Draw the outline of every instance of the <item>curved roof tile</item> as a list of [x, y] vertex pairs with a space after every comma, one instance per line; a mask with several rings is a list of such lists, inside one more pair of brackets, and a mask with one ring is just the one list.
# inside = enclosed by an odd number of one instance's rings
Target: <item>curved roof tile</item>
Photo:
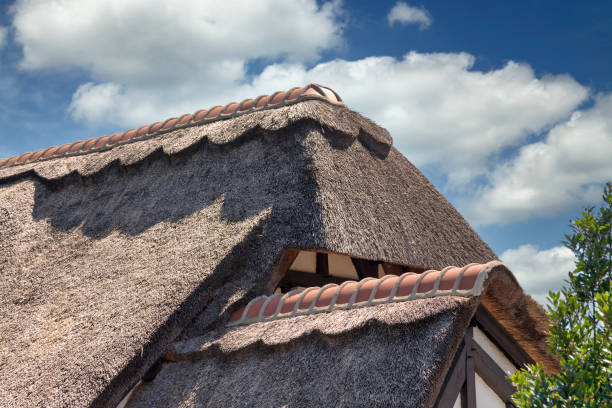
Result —
[[333, 310], [363, 307], [384, 303], [410, 301], [410, 300], [443, 296], [457, 296], [468, 297], [477, 296], [482, 293], [484, 281], [495, 263], [487, 264], [470, 264], [462, 268], [450, 266], [440, 271], [431, 270], [418, 274], [408, 272], [400, 276], [387, 275], [379, 279], [367, 278], [360, 281], [346, 281], [340, 285], [330, 284], [324, 286], [291, 291], [285, 294], [277, 294], [270, 296], [261, 296], [252, 300], [245, 306], [232, 313], [227, 326], [240, 325], [308, 314], [328, 312]]
[[340, 96], [332, 89], [312, 83], [302, 87], [296, 87], [289, 90], [276, 92], [271, 95], [262, 95], [256, 98], [245, 99], [241, 102], [231, 102], [224, 106], [216, 106], [206, 110], [199, 110], [192, 114], [184, 114], [178, 118], [174, 118], [118, 133], [88, 140], [87, 142], [80, 141], [69, 143], [59, 147], [53, 146], [44, 150], [26, 153], [6, 159], [0, 158], [0, 169], [33, 162], [108, 150], [112, 147], [146, 139], [183, 128], [200, 125], [219, 120], [226, 120], [255, 111], [278, 108], [307, 100], [316, 99], [339, 105], [344, 105]]

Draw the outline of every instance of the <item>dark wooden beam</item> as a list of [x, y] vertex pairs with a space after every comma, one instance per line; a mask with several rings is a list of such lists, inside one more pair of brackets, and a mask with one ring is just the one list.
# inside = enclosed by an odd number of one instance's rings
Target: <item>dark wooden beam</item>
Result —
[[423, 267], [414, 266], [410, 265], [402, 265], [383, 262], [381, 264], [383, 268], [385, 275], [400, 275], [407, 272], [422, 273], [427, 269]]
[[421, 273], [425, 272], [427, 270], [432, 269], [418, 266], [410, 265], [406, 265], [408, 266], [404, 266], [404, 272], [408, 272]]
[[464, 383], [464, 384], [461, 390], [461, 408], [467, 408], [467, 383]]
[[272, 268], [271, 274], [268, 283], [265, 288], [266, 292], [268, 295], [272, 294], [281, 281], [299, 253], [298, 249], [288, 248], [290, 249], [284, 249], [275, 263]]
[[468, 408], [476, 408], [475, 374], [475, 365], [473, 352], [474, 352], [473, 348], [474, 344], [473, 339], [473, 328], [469, 327], [466, 332], [464, 339], [466, 352], [466, 376], [465, 407]]
[[317, 252], [316, 255], [316, 274], [323, 276], [329, 276], [329, 272], [328, 255], [327, 253], [323, 253]]
[[506, 379], [506, 375], [502, 369], [497, 364], [478, 344], [473, 342], [475, 371], [487, 384], [506, 404], [511, 402], [511, 396], [516, 392], [516, 388]]
[[405, 267], [401, 265], [395, 264], [386, 263], [382, 263], [382, 265], [385, 275], [401, 275], [406, 272]]
[[365, 259], [350, 258], [356, 270], [360, 280], [369, 277], [378, 278], [378, 263], [380, 263], [376, 261], [364, 260]]
[[442, 390], [435, 405], [436, 408], [448, 408], [453, 406], [460, 392], [465, 388], [466, 370], [466, 353], [465, 344], [461, 344], [458, 351], [455, 356], [454, 360], [442, 386]]
[[340, 284], [347, 280], [346, 279], [333, 276], [324, 276], [312, 273], [292, 270], [289, 270], [281, 281], [278, 286], [282, 288], [305, 287], [319, 286], [321, 287], [328, 283]]
[[476, 323], [493, 341], [517, 367], [523, 367], [527, 364], [534, 364], [533, 360], [520, 346], [517, 342], [513, 340], [509, 333], [505, 329], [486, 309], [483, 305], [479, 305], [474, 318]]

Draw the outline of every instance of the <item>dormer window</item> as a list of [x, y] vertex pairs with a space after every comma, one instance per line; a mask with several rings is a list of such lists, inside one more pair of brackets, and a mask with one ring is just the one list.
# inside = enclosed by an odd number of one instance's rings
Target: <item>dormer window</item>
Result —
[[407, 272], [422, 273], [426, 268], [414, 266], [406, 266], [378, 261], [368, 260], [349, 256], [349, 255], [333, 253], [319, 250], [297, 250], [297, 254], [276, 286], [275, 293], [285, 293], [294, 289], [301, 289], [314, 286], [323, 286], [330, 283], [340, 284], [348, 280], [358, 281], [367, 277], [378, 278], [388, 275], [400, 275]]

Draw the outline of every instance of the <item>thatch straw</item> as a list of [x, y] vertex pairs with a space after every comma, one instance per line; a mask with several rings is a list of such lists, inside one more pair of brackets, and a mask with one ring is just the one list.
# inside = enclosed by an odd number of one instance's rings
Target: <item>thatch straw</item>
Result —
[[12, 167], [0, 171], [0, 334], [0, 406], [55, 406], [114, 405], [200, 312], [204, 311], [190, 335], [203, 330], [234, 302], [243, 303], [264, 290], [271, 267], [283, 248], [320, 248], [364, 258], [435, 268], [492, 260], [496, 256], [431, 184], [392, 146], [387, 132], [349, 109], [311, 100], [276, 110], [254, 113], [229, 120], [178, 131], [103, 152]]
[[[441, 390], [445, 376], [472, 316], [481, 302], [488, 308], [493, 302], [500, 307], [494, 311], [519, 345], [535, 360], [542, 363], [549, 372], [554, 371], [558, 363], [544, 352], [545, 343], [539, 331], [546, 329], [547, 319], [541, 307], [533, 307], [531, 299], [523, 293], [509, 270], [498, 261], [487, 264], [488, 275], [484, 283], [484, 293], [470, 297], [438, 297], [380, 304], [356, 309], [338, 309], [325, 313], [293, 316], [289, 318], [252, 323], [245, 326], [218, 326], [202, 335], [174, 343], [165, 357], [164, 368], [155, 380], [137, 386], [129, 399], [128, 408], [169, 406], [198, 407], [230, 406], [234, 407], [267, 406], [427, 407], [432, 405]], [[530, 314], [520, 316], [524, 308], [518, 303], [529, 305]], [[516, 315], [517, 321], [511, 323], [502, 316]]]
[[[474, 299], [445, 297], [373, 306], [361, 309], [339, 310], [324, 314], [296, 317], [231, 329], [216, 340], [202, 342], [199, 353], [174, 354], [190, 360], [166, 363], [153, 382], [139, 385], [129, 400], [128, 407], [251, 407], [255, 406], [326, 407], [430, 407], [437, 395], [437, 387], [442, 381], [477, 303]], [[210, 333], [207, 339], [213, 338], [219, 333]]]

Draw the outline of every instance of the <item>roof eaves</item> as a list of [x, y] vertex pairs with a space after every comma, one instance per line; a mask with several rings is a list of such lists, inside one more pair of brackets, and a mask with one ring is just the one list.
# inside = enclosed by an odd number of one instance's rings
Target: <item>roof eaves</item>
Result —
[[318, 100], [337, 105], [345, 106], [342, 100], [337, 93], [330, 88], [312, 83], [303, 87], [294, 87], [287, 91], [279, 91], [269, 95], [261, 95], [255, 98], [246, 99], [240, 102], [231, 102], [224, 106], [215, 106], [209, 109], [202, 109], [190, 114], [185, 114], [179, 117], [175, 117], [138, 128], [90, 139], [86, 141], [81, 140], [59, 146], [53, 146], [33, 152], [30, 152], [4, 159], [0, 158], [0, 169], [63, 157], [75, 156], [97, 152], [107, 151], [117, 146], [149, 139], [169, 132], [222, 120], [228, 120], [249, 113], [278, 108], [309, 100]]

